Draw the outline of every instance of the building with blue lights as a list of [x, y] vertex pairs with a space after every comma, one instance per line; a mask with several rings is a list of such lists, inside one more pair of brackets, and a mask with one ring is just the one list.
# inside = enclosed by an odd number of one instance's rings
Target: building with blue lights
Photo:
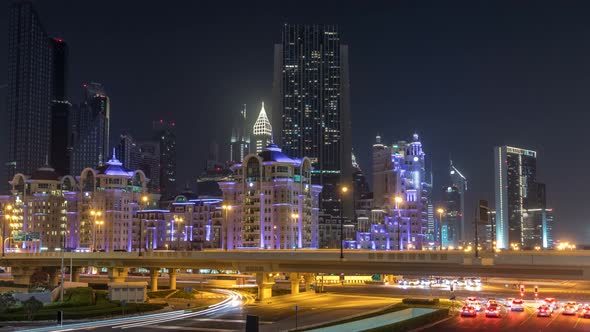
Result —
[[[370, 246], [379, 249], [420, 249], [428, 243], [427, 233], [428, 225], [428, 204], [431, 185], [427, 182], [425, 168], [425, 155], [418, 135], [414, 134], [411, 142], [399, 141], [390, 146], [383, 144], [379, 135], [373, 147], [373, 183], [374, 211], [382, 211], [379, 222], [382, 226], [371, 229], [372, 234], [387, 232], [388, 236], [378, 237], [384, 240], [372, 239], [376, 242]], [[361, 247], [366, 246], [360, 243]]]
[[311, 184], [311, 162], [308, 158], [294, 159], [289, 157], [276, 145], [271, 143], [262, 152], [249, 154], [239, 163], [232, 166], [233, 180], [218, 182], [223, 193], [224, 213], [223, 226], [221, 230], [222, 248], [228, 249], [245, 248], [287, 249], [300, 248], [318, 248], [318, 202], [321, 186]]

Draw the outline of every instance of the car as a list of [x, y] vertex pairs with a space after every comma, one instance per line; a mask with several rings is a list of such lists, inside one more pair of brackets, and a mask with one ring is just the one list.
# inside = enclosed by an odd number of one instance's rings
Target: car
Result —
[[564, 306], [568, 306], [569, 305], [574, 307], [577, 312], [580, 309], [581, 305], [574, 301], [569, 301], [567, 302], [566, 302]]
[[497, 302], [495, 298], [488, 298], [487, 301], [487, 306], [488, 306], [493, 303], [496, 303], [497, 305]]
[[416, 279], [412, 279], [408, 281], [408, 285], [411, 286], [419, 286], [420, 284], [420, 280]]
[[462, 308], [461, 312], [461, 316], [466, 317], [476, 317], [477, 315], [477, 310], [472, 306], [466, 305]]
[[512, 302], [516, 299], [514, 298], [506, 298], [504, 302], [504, 306], [509, 308], [512, 306]]
[[461, 279], [459, 279], [455, 281], [456, 286], [461, 287], [465, 287], [466, 283], [465, 284], [465, 280]]
[[544, 304], [550, 307], [552, 312], [557, 309], [558, 309], [558, 304], [556, 299], [554, 298], [545, 298], [544, 300]]
[[420, 284], [424, 286], [428, 286], [430, 283], [431, 282], [427, 279], [420, 279]]
[[510, 308], [511, 311], [524, 311], [524, 304], [523, 300], [519, 299], [513, 299]]
[[564, 315], [574, 315], [578, 312], [579, 308], [575, 302], [573, 304], [569, 302], [563, 306], [564, 309], [562, 313]]
[[551, 317], [553, 311], [551, 307], [548, 305], [542, 304], [544, 305], [539, 306], [537, 310], [537, 317]]
[[482, 310], [482, 307], [479, 301], [478, 301], [476, 297], [468, 297], [466, 303], [466, 305], [474, 307], [478, 312]]
[[486, 308], [486, 312], [485, 313], [486, 317], [500, 317], [501, 315], [501, 307], [496, 303], [492, 303]]
[[579, 315], [580, 317], [585, 318], [590, 318], [590, 305], [585, 305]]

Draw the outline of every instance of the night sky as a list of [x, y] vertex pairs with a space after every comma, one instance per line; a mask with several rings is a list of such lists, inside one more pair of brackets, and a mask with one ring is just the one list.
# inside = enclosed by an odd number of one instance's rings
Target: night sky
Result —
[[[493, 146], [506, 144], [538, 150], [538, 180], [547, 184], [548, 205], [556, 210], [555, 238], [589, 243], [588, 209], [590, 174], [588, 166], [590, 87], [590, 3], [586, 1], [397, 1], [368, 5], [347, 5], [337, 2], [274, 1], [270, 2], [251, 1], [204, 3], [193, 1], [36, 1], [36, 7], [48, 34], [65, 39], [70, 48], [69, 100], [78, 103], [82, 96], [81, 84], [90, 81], [103, 82], [111, 98], [111, 142], [115, 142], [121, 132], [128, 131], [138, 137], [147, 135], [154, 119], [174, 119], [177, 123], [179, 188], [200, 173], [211, 141], [217, 141], [222, 148], [222, 159], [226, 159], [230, 119], [246, 102], [252, 124], [263, 100], [270, 105], [274, 43], [280, 42], [283, 22], [340, 24], [343, 42], [350, 46], [351, 91], [353, 126], [353, 146], [362, 168], [370, 174], [370, 149], [376, 134], [380, 133], [386, 143], [401, 139], [409, 139], [414, 131], [421, 135], [428, 161], [434, 170], [435, 189], [441, 189], [446, 180], [449, 155], [468, 178], [467, 215], [470, 221], [476, 200], [481, 198], [493, 201]], [[6, 115], [6, 90], [7, 72], [0, 71], [1, 112]], [[7, 33], [0, 34], [0, 59], [7, 59]], [[8, 1], [0, 9], [0, 25], [7, 29]], [[6, 136], [2, 134], [0, 146], [5, 146]]]

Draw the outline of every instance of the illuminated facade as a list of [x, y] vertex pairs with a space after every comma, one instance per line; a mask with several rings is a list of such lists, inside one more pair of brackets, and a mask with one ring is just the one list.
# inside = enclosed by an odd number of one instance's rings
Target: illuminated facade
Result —
[[[183, 193], [174, 198], [168, 209], [140, 209], [135, 215], [133, 223], [133, 231], [132, 250], [138, 251], [141, 243], [143, 243], [142, 250], [164, 250], [168, 249], [183, 250], [198, 250], [221, 247], [221, 226], [223, 222], [221, 204], [221, 199], [215, 198], [199, 198], [189, 193]], [[140, 232], [144, 233], [140, 236]]]
[[[384, 211], [380, 223], [384, 225], [375, 234], [388, 233], [384, 238], [386, 243], [377, 240], [373, 247], [388, 249], [420, 249], [427, 244], [428, 214], [428, 206], [430, 190], [430, 184], [426, 181], [425, 164], [425, 155], [418, 135], [414, 134], [411, 142], [400, 141], [390, 146], [384, 145], [381, 141], [381, 137], [377, 135], [377, 140], [373, 147], [373, 169], [374, 209]], [[396, 203], [396, 197], [401, 200]]]
[[534, 230], [539, 225], [534, 225], [529, 221], [525, 220], [525, 210], [535, 208], [545, 208], [545, 185], [536, 182], [537, 159], [535, 151], [507, 146], [494, 147], [495, 179], [496, 235], [497, 249], [508, 249], [515, 244], [524, 247], [528, 246], [532, 243], [528, 239], [532, 239]]
[[268, 146], [271, 142], [272, 138], [272, 127], [270, 122], [267, 116], [264, 106], [264, 102], [262, 102], [261, 110], [253, 128], [253, 137], [255, 145], [255, 152], [258, 153], [262, 152], [264, 148]]
[[[311, 159], [314, 169], [313, 182], [323, 187], [320, 205], [323, 212], [336, 216], [340, 215], [341, 205], [344, 208], [343, 216], [353, 218], [351, 151], [352, 153], [349, 85], [348, 46], [341, 43], [339, 27], [334, 25], [312, 25], [284, 24], [281, 44], [275, 44], [274, 80], [273, 85], [273, 125], [275, 132], [280, 133], [279, 142], [287, 155], [299, 158], [306, 156]], [[342, 205], [339, 189], [342, 186], [349, 186], [350, 194], [344, 196]]]
[[222, 247], [227, 249], [244, 248], [290, 249], [297, 248], [318, 248], [318, 197], [322, 187], [311, 184], [311, 162], [308, 158], [293, 159], [284, 154], [279, 147], [272, 143], [261, 152], [247, 155], [241, 163], [233, 165], [234, 177], [233, 181], [225, 181], [218, 183], [223, 193], [224, 211], [224, 224], [222, 228]]

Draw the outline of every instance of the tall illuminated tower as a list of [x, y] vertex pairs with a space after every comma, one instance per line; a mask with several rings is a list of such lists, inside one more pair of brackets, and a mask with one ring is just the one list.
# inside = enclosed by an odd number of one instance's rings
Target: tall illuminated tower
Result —
[[352, 192], [341, 197], [339, 187], [346, 186], [352, 189], [352, 155], [349, 90], [348, 46], [341, 43], [339, 27], [335, 25], [314, 25], [284, 24], [281, 44], [275, 44], [275, 55], [273, 93], [273, 126], [285, 153], [291, 157], [300, 158], [307, 156], [311, 159], [314, 166], [314, 183], [323, 186], [320, 206], [323, 211], [337, 217], [340, 213], [342, 198], [345, 217], [352, 217]]
[[525, 229], [525, 210], [528, 206], [527, 199], [532, 193], [533, 189], [537, 187], [536, 180], [536, 169], [537, 160], [535, 151], [507, 146], [494, 147], [495, 189], [496, 221], [495, 230], [496, 247], [500, 249], [509, 249], [512, 244], [522, 245], [524, 236], [523, 232]]
[[262, 106], [258, 117], [254, 125], [253, 130], [253, 137], [255, 144], [255, 152], [258, 153], [262, 152], [272, 141], [272, 127], [270, 122], [267, 116], [264, 106], [264, 102], [262, 102]]

